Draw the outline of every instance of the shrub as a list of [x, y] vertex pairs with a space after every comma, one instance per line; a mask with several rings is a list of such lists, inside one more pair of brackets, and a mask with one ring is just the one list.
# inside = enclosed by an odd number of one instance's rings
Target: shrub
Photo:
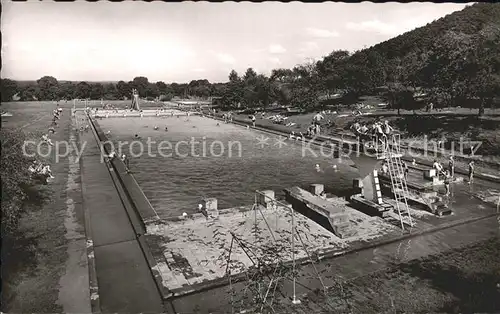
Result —
[[0, 132], [1, 145], [0, 170], [1, 190], [2, 194], [1, 200], [2, 214], [2, 221], [1, 226], [2, 230], [2, 234], [10, 233], [16, 229], [20, 218], [30, 204], [42, 203], [46, 196], [43, 191], [31, 178], [28, 168], [35, 158], [27, 157], [23, 152], [23, 144], [27, 137], [22, 131], [1, 129]]

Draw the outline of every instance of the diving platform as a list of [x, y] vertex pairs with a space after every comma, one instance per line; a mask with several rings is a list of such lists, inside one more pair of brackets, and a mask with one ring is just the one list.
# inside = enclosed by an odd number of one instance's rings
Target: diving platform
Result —
[[350, 218], [346, 210], [345, 206], [337, 206], [332, 201], [324, 199], [305, 190], [298, 187], [294, 187], [284, 190], [286, 195], [285, 198], [287, 202], [291, 204], [294, 210], [309, 218], [317, 223], [327, 230], [334, 234], [341, 239], [352, 237], [356, 235], [357, 231], [351, 223]]

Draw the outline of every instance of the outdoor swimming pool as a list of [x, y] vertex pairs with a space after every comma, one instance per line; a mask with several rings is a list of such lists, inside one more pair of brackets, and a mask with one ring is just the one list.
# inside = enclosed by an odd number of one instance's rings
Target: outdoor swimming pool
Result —
[[[183, 212], [197, 212], [197, 204], [205, 197], [214, 197], [218, 199], [219, 209], [253, 204], [255, 190], [272, 189], [280, 197], [283, 189], [293, 186], [307, 186], [313, 183], [324, 183], [326, 191], [340, 195], [345, 194], [352, 187], [352, 179], [357, 177], [357, 170], [351, 167], [349, 161], [340, 162], [331, 156], [327, 150], [322, 154], [316, 149], [317, 157], [301, 144], [287, 140], [279, 141], [278, 137], [232, 124], [227, 124], [207, 118], [194, 116], [190, 117], [112, 118], [98, 120], [104, 132], [111, 131], [110, 139], [118, 148], [118, 143], [122, 142], [122, 151], [131, 157], [130, 166], [134, 176], [155, 209], [164, 217], [179, 215]], [[135, 134], [142, 138], [132, 144]], [[316, 163], [322, 169], [317, 172]], [[142, 146], [144, 151], [139, 155]]]

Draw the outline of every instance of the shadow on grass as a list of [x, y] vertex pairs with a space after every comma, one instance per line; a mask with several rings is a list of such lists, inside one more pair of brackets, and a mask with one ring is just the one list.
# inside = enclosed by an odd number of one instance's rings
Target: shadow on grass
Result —
[[27, 236], [22, 232], [19, 231], [11, 234], [2, 233], [2, 251], [1, 255], [2, 265], [2, 292], [1, 296], [2, 312], [9, 312], [9, 305], [16, 296], [14, 287], [17, 285], [19, 280], [22, 280], [20, 274], [30, 275], [34, 273], [37, 267], [37, 241], [36, 237]]
[[[469, 255], [470, 251], [466, 249], [462, 250], [459, 255], [455, 256], [445, 255], [439, 255], [423, 261], [416, 261], [401, 266], [401, 271], [409, 274], [415, 277], [429, 281], [435, 289], [443, 292], [452, 294], [457, 300], [446, 305], [439, 309], [435, 309], [439, 312], [456, 313], [471, 313], [475, 312], [492, 313], [500, 311], [500, 290], [497, 286], [500, 281], [500, 260], [493, 256], [499, 256], [500, 249], [498, 240], [487, 241], [483, 246], [473, 248], [472, 251], [477, 251]], [[472, 265], [475, 259], [482, 259], [481, 253], [490, 250], [494, 250], [494, 255], [488, 254], [487, 257], [493, 259], [488, 263], [492, 263], [491, 269], [495, 269], [494, 262], [498, 266], [497, 271], [493, 270], [488, 272], [483, 269], [479, 269], [471, 271], [467, 271], [449, 263], [467, 264]]]
[[499, 128], [499, 124], [498, 121], [486, 120], [479, 119], [478, 117], [472, 116], [464, 117], [442, 116], [422, 116], [417, 115], [413, 116], [404, 116], [395, 122], [395, 124], [398, 128], [406, 130], [410, 136], [418, 136], [428, 134], [429, 132], [434, 133], [438, 133], [443, 131], [450, 132], [457, 132], [462, 133], [470, 131], [480, 128], [486, 130], [494, 130]]
[[500, 125], [499, 121], [481, 119], [476, 116], [461, 116], [463, 117], [440, 115], [404, 115], [406, 116], [382, 117], [371, 117], [367, 116], [357, 117], [345, 117], [339, 124], [344, 130], [348, 130], [356, 122], [371, 124], [376, 121], [380, 121], [389, 120], [392, 125], [403, 133], [405, 138], [418, 137], [427, 136], [428, 140], [446, 138], [445, 149], [451, 149], [451, 141], [454, 141], [457, 146], [462, 137], [465, 143], [467, 139], [483, 142], [475, 154], [488, 155], [500, 155]]
[[[20, 226], [14, 230], [8, 229], [2, 230], [2, 240], [1, 261], [2, 265], [1, 270], [2, 276], [1, 311], [9, 311], [9, 306], [16, 295], [15, 288], [24, 277], [34, 275], [38, 265], [38, 259], [37, 252], [39, 252], [37, 236], [31, 236], [29, 230], [25, 230]], [[25, 190], [27, 198], [24, 201], [24, 206], [26, 211], [37, 211], [42, 209], [44, 204], [51, 198], [52, 194], [50, 190], [44, 186], [26, 186]]]

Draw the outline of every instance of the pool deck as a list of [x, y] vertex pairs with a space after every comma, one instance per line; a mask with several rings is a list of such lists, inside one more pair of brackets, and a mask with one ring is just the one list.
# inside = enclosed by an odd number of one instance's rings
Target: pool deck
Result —
[[[236, 277], [246, 271], [252, 265], [256, 258], [271, 259], [275, 261], [287, 262], [292, 261], [291, 235], [292, 217], [290, 207], [278, 206], [274, 209], [267, 209], [261, 206], [256, 210], [252, 210], [253, 206], [246, 206], [221, 211], [217, 219], [208, 219], [198, 213], [192, 217], [175, 221], [161, 220], [148, 223], [145, 236], [158, 266], [165, 286], [176, 296], [207, 288], [222, 281], [227, 282], [226, 272], [228, 265], [229, 252], [233, 236], [235, 240], [230, 255], [231, 274]], [[336, 206], [343, 206], [350, 217], [350, 221], [358, 232], [356, 236], [346, 239], [341, 239], [314, 222], [298, 213], [293, 214], [297, 232], [295, 257], [298, 263], [308, 259], [307, 253], [321, 256], [331, 251], [341, 252], [359, 243], [371, 241], [388, 234], [400, 234], [399, 229], [377, 217], [370, 217], [347, 206], [347, 201], [332, 199]], [[238, 242], [250, 248], [251, 254], [247, 255]], [[254, 259], [248, 257], [253, 255]]]
[[180, 116], [184, 116], [195, 115], [199, 114], [195, 112], [183, 111], [175, 109], [162, 109], [155, 110], [157, 109], [145, 109], [141, 111], [132, 110], [128, 109], [99, 109], [96, 113], [94, 110], [91, 114], [92, 117], [97, 118], [111, 118], [142, 117], [159, 117]]
[[[85, 150], [81, 158], [83, 201], [87, 223], [86, 228], [90, 238], [87, 244], [92, 254], [88, 256], [93, 259], [95, 267], [92, 283], [94, 298], [98, 298], [100, 312], [153, 312], [157, 313], [164, 312], [163, 304], [149, 266], [146, 261], [140, 245], [130, 216], [124, 207], [124, 199], [121, 195], [113, 179], [113, 172], [109, 172], [109, 166], [101, 161], [101, 153], [93, 131], [79, 133], [79, 143], [86, 143]], [[77, 118], [84, 117], [83, 112], [77, 112]]]
[[[226, 273], [228, 252], [234, 235], [264, 257], [269, 255], [270, 247], [279, 252], [281, 261], [290, 260], [291, 251], [290, 234], [291, 216], [287, 207], [253, 210], [251, 205], [221, 211], [218, 219], [209, 222], [204, 216], [194, 215], [185, 219], [172, 219], [168, 220], [152, 217], [142, 217], [141, 213], [150, 212], [140, 208], [135, 208], [145, 228], [144, 233], [139, 235], [143, 241], [136, 241], [136, 248], [128, 250], [142, 260], [133, 262], [134, 258], [130, 256], [131, 263], [138, 263], [140, 269], [115, 271], [101, 267], [99, 272], [99, 259], [96, 249], [97, 273], [109, 284], [114, 280], [130, 282], [131, 277], [137, 276], [134, 282], [144, 281], [141, 276], [151, 277], [152, 272], [159, 272], [160, 281], [158, 289], [164, 299], [190, 294], [228, 284]], [[417, 223], [410, 231], [402, 232], [394, 218], [386, 219], [368, 216], [348, 206], [348, 202], [338, 198], [328, 199], [338, 206], [344, 206], [350, 215], [350, 220], [356, 224], [359, 232], [357, 236], [347, 239], [338, 238], [315, 223], [296, 213], [295, 216], [298, 233], [309, 253], [314, 253], [321, 263], [333, 257], [384, 245], [420, 235], [465, 224], [498, 215], [493, 203], [495, 195], [471, 194], [467, 195], [472, 201], [468, 204], [453, 204], [455, 214], [447, 217], [437, 217], [424, 211], [415, 210], [413, 216]], [[91, 165], [99, 160], [97, 142], [93, 140], [97, 149], [92, 149], [89, 156], [83, 155], [83, 166], [84, 178], [96, 176], [95, 182], [100, 186], [108, 186], [112, 189], [106, 192], [99, 189], [99, 193], [106, 194], [110, 209], [104, 209], [99, 205], [103, 221], [95, 221], [96, 234], [102, 233], [101, 237], [108, 238], [113, 235], [113, 230], [123, 228], [105, 228], [106, 224], [121, 225], [119, 217], [127, 217], [127, 212], [120, 203], [120, 195], [112, 197], [113, 184], [120, 182], [123, 190], [137, 189], [135, 180], [121, 180], [126, 175], [120, 171], [115, 171], [116, 181], [111, 181], [110, 170], [101, 163], [98, 171], [97, 165]], [[233, 243], [231, 254], [231, 274], [236, 278], [244, 273], [253, 262], [240, 246]], [[309, 259], [301, 243], [296, 243], [298, 263], [308, 263]], [[124, 242], [134, 241], [126, 230], [133, 230], [130, 221], [128, 228], [123, 221]], [[144, 293], [154, 295], [151, 286], [152, 281], [148, 281]], [[139, 249], [148, 251], [149, 258], [139, 257]], [[132, 202], [135, 207], [148, 203], [147, 199], [139, 202]], [[149, 303], [155, 308], [156, 301], [150, 301], [146, 298], [140, 304]], [[145, 198], [144, 194], [135, 193], [133, 198]], [[131, 296], [131, 300], [141, 299], [139, 294]], [[97, 169], [89, 172], [86, 163]], [[101, 253], [101, 258], [105, 260], [110, 258]], [[258, 237], [253, 230], [256, 224]], [[107, 271], [117, 274], [106, 275]], [[486, 204], [492, 201], [493, 206]], [[100, 288], [103, 280], [99, 280]], [[115, 221], [111, 222], [113, 214]], [[131, 304], [135, 301], [127, 301]]]
[[[190, 294], [228, 284], [227, 270], [228, 264], [228, 254], [233, 236], [251, 248], [255, 255], [268, 260], [270, 250], [276, 250], [269, 263], [281, 262], [286, 263], [292, 261], [291, 248], [291, 216], [289, 207], [279, 206], [275, 209], [266, 209], [259, 205], [259, 210], [252, 210], [252, 206], [222, 210], [217, 220], [207, 220], [203, 215], [195, 215], [185, 219], [152, 221], [146, 224], [146, 239], [162, 279], [162, 283], [170, 292], [169, 298]], [[411, 209], [414, 226], [402, 232], [397, 213], [393, 212], [386, 218], [370, 217], [349, 206], [348, 202], [339, 198], [329, 198], [328, 201], [339, 207], [343, 207], [350, 217], [349, 221], [358, 232], [356, 236], [344, 239], [339, 238], [316, 223], [296, 212], [294, 217], [297, 228], [296, 249], [296, 264], [310, 263], [309, 254], [321, 260], [327, 260], [336, 256], [410, 238], [419, 235], [472, 222], [496, 215], [496, 209], [492, 206], [481, 205], [475, 207], [453, 205], [454, 215], [439, 217], [424, 210]], [[233, 244], [230, 266], [232, 279], [235, 281], [242, 278], [253, 262], [241, 247]], [[255, 225], [258, 233], [255, 238]], [[305, 243], [300, 243], [299, 238]]]

